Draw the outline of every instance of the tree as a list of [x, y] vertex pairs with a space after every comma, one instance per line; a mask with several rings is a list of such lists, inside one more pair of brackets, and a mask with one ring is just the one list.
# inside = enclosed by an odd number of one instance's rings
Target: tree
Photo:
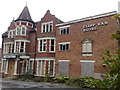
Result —
[[103, 58], [101, 59], [103, 59], [105, 64], [107, 65], [108, 69], [108, 71], [106, 77], [108, 78], [105, 78], [109, 80], [110, 83], [111, 81], [111, 84], [110, 85], [114, 88], [120, 88], [120, 14], [117, 14], [112, 17], [118, 21], [118, 29], [116, 33], [112, 35], [114, 39], [115, 38], [117, 41], [118, 39], [118, 48], [115, 54], [110, 53], [110, 51], [108, 50], [105, 51], [105, 55], [101, 57]]
[[117, 53], [120, 52], [120, 50], [119, 48], [115, 54], [110, 53], [108, 49], [107, 51], [106, 49], [105, 54], [106, 55], [102, 56], [102, 60], [103, 59], [105, 64], [107, 65], [108, 71], [106, 75], [106, 79], [107, 79], [111, 82], [110, 86], [111, 84], [111, 87], [116, 88], [120, 88], [120, 54]]

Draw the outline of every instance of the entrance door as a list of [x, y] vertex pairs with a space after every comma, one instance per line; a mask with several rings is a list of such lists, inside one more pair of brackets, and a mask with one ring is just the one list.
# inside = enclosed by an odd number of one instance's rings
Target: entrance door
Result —
[[8, 72], [8, 76], [11, 77], [13, 77], [14, 70], [15, 60], [9, 60]]

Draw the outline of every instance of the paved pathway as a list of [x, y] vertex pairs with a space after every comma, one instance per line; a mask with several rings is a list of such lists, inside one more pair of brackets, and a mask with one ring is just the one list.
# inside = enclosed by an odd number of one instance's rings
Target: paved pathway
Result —
[[29, 82], [21, 81], [6, 79], [1, 79], [0, 77], [0, 89], [1, 87], [4, 88], [72, 88], [69, 86], [60, 84], [46, 83], [42, 83], [38, 82], [40, 83], [36, 82]]

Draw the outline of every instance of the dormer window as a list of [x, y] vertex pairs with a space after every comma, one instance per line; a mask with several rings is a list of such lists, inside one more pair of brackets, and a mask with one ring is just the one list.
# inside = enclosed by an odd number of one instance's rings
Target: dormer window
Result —
[[53, 21], [45, 23], [42, 23], [42, 30], [41, 31], [42, 33], [47, 32], [52, 32], [53, 30]]

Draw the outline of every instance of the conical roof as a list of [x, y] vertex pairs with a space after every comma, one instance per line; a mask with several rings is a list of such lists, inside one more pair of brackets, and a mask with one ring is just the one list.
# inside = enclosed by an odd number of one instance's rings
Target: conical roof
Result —
[[29, 10], [27, 6], [25, 6], [19, 17], [14, 21], [18, 21], [20, 20], [24, 21], [28, 21], [33, 22], [33, 21], [30, 14]]

